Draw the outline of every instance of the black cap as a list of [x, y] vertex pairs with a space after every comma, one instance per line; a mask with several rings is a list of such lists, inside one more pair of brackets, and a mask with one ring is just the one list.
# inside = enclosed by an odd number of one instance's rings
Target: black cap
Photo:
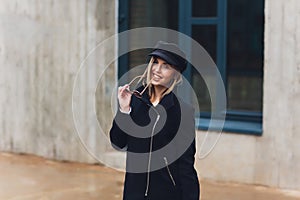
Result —
[[185, 54], [177, 45], [173, 43], [169, 43], [161, 41], [159, 41], [154, 48], [154, 50], [147, 56], [155, 56], [160, 58], [164, 60], [171, 65], [175, 67], [174, 68], [182, 73], [186, 68], [187, 67], [187, 63]]

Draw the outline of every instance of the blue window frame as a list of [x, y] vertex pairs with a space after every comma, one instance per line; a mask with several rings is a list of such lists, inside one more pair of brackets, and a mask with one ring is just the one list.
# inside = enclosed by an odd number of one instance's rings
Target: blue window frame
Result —
[[[262, 135], [262, 88], [263, 66], [263, 43], [264, 11], [264, 0], [258, 0], [254, 1], [248, 0], [180, 0], [176, 1], [172, 0], [123, 0], [119, 2], [119, 32], [133, 28], [145, 26], [157, 26], [177, 30], [185, 34], [190, 36], [201, 44], [210, 54], [215, 61], [219, 70], [226, 88], [228, 105], [226, 113], [226, 121], [223, 130], [228, 132], [243, 133], [258, 135]], [[202, 112], [197, 117], [197, 125], [199, 129], [207, 130], [210, 119], [210, 105], [206, 97], [205, 91], [199, 89], [199, 100]], [[204, 88], [200, 75], [196, 73], [190, 65], [183, 75], [196, 87]], [[129, 69], [123, 66], [130, 66], [130, 55], [123, 55], [119, 60], [119, 72], [119, 77]], [[142, 18], [147, 17], [148, 19], [136, 21], [130, 14], [140, 12], [131, 10], [139, 7], [148, 9], [140, 10]], [[158, 8], [168, 12], [167, 16], [159, 16], [164, 20], [151, 20], [151, 12], [156, 16], [162, 13]], [[171, 4], [173, 9], [167, 9]]]

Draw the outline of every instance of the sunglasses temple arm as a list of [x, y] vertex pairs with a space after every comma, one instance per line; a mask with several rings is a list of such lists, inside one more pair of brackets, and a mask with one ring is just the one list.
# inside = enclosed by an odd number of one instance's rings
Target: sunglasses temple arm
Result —
[[133, 94], [133, 92], [129, 89], [128, 88], [125, 90], [131, 94]]
[[153, 78], [152, 78], [142, 91], [140, 92], [141, 96], [149, 86]]
[[138, 76], [137, 76], [128, 83], [129, 87], [137, 78], [139, 78], [138, 83], [144, 78], [144, 75], [140, 75]]

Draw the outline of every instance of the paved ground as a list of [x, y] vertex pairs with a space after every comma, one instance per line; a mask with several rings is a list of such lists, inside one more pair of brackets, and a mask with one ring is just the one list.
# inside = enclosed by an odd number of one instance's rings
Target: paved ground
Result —
[[[39, 157], [26, 155], [18, 155], [6, 153], [0, 153], [0, 200], [97, 200], [120, 200], [121, 198], [123, 179], [123, 173], [103, 166], [82, 164], [65, 162], [58, 162], [44, 159]], [[281, 191], [260, 186], [218, 183], [205, 180], [201, 181], [202, 191], [202, 200], [296, 200], [300, 200], [300, 192], [286, 191]]]

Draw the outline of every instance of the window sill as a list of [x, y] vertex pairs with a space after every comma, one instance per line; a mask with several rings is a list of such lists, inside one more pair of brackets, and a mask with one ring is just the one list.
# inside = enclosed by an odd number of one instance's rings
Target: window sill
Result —
[[[250, 122], [242, 121], [230, 120], [226, 120], [223, 127], [222, 131], [225, 132], [235, 133], [240, 134], [246, 134], [250, 135], [261, 136], [262, 134], [262, 123], [260, 122]], [[198, 129], [199, 130], [208, 130], [208, 128], [210, 124], [211, 119], [207, 118], [196, 118], [196, 126]], [[220, 130], [220, 126], [218, 126], [218, 124], [222, 124], [222, 122], [217, 120], [214, 120], [210, 128], [210, 130], [214, 131], [214, 130], [218, 131]]]

